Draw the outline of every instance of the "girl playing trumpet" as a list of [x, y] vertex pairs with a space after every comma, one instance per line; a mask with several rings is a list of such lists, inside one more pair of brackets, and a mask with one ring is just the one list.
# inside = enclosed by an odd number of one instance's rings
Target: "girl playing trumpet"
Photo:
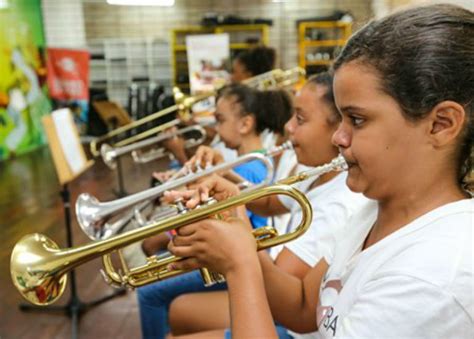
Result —
[[[228, 148], [236, 150], [239, 155], [263, 150], [260, 134], [267, 127], [282, 130], [285, 123], [291, 116], [291, 104], [290, 97], [284, 91], [272, 91], [270, 95], [265, 93], [264, 99], [267, 104], [262, 103], [262, 93], [243, 85], [235, 84], [224, 88], [218, 96], [216, 113], [217, 123], [217, 132]], [[168, 330], [168, 308], [171, 301], [180, 294], [201, 291], [205, 289], [200, 274], [196, 271], [149, 285], [138, 289], [138, 296], [143, 337], [164, 338]], [[254, 184], [258, 183], [266, 177], [266, 168], [260, 161], [256, 160], [236, 166], [233, 170], [242, 178]], [[164, 244], [165, 248], [169, 239], [165, 236], [160, 235], [145, 240], [142, 246], [147, 254], [154, 254]], [[267, 224], [267, 218], [249, 211], [247, 215], [254, 227], [259, 227]], [[272, 107], [266, 100], [280, 101], [284, 103], [278, 110], [269, 112], [267, 107]], [[219, 284], [209, 289], [225, 289], [225, 284]], [[280, 126], [275, 126], [274, 120], [280, 122]]]
[[[316, 178], [311, 178], [297, 185], [300, 190], [305, 192], [314, 210], [314, 217], [310, 228], [303, 236], [291, 243], [271, 250], [269, 255], [278, 269], [286, 273], [302, 278], [324, 257], [332, 257], [335, 247], [335, 238], [338, 233], [343, 231], [350, 217], [369, 201], [361, 195], [351, 192], [346, 185], [346, 173], [331, 172]], [[295, 98], [295, 110], [292, 118], [286, 125], [287, 135], [293, 144], [299, 165], [318, 166], [325, 164], [338, 155], [338, 150], [330, 141], [341, 119], [335, 106], [332, 88], [333, 79], [330, 73], [322, 73], [310, 78]], [[176, 299], [171, 306], [170, 315], [172, 334], [181, 334], [230, 326], [227, 297], [226, 292], [206, 292], [198, 294], [185, 294]], [[292, 201], [284, 196], [269, 196], [246, 205], [249, 210], [265, 215], [277, 215], [282, 213], [291, 212], [291, 218], [288, 224], [274, 226], [281, 233], [288, 233], [295, 228], [301, 217], [298, 206], [292, 206]], [[214, 176], [200, 184], [197, 191], [179, 192], [169, 192], [166, 196], [171, 199], [177, 197], [192, 198], [186, 203], [192, 208], [201, 198], [206, 199], [210, 190], [214, 191], [215, 198], [220, 200], [224, 196], [239, 194], [238, 187], [223, 179]], [[280, 337], [286, 337], [286, 330], [280, 326], [276, 326]], [[204, 154], [203, 158], [211, 159], [213, 154]], [[319, 142], [314, 143], [315, 136]]]

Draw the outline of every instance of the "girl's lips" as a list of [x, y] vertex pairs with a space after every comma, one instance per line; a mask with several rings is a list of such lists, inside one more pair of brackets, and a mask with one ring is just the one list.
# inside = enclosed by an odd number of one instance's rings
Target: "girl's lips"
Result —
[[341, 153], [345, 160], [347, 164], [348, 168], [348, 169], [356, 165], [356, 162], [345, 156], [343, 156], [345, 155]]

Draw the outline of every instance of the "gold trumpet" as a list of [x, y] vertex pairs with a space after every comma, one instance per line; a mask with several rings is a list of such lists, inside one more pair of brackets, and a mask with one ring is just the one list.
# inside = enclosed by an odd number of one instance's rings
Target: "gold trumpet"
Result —
[[[103, 256], [106, 271], [110, 281], [120, 285], [138, 286], [185, 272], [167, 270], [166, 266], [171, 262], [179, 260], [176, 256], [169, 256], [161, 260], [148, 260], [147, 268], [133, 272], [127, 269], [121, 275], [114, 270], [110, 260], [110, 253], [123, 247], [157, 234], [169, 231], [188, 224], [211, 217], [224, 211], [260, 198], [275, 194], [283, 194], [294, 198], [302, 208], [303, 214], [301, 223], [293, 233], [276, 236], [273, 228], [260, 229], [255, 232], [259, 250], [280, 244], [291, 240], [305, 232], [311, 223], [312, 215], [311, 205], [305, 196], [295, 188], [285, 185], [275, 185], [239, 195], [223, 201], [207, 205], [197, 209], [121, 234], [109, 239], [90, 243], [85, 245], [61, 250], [55, 242], [44, 235], [38, 234], [31, 234], [24, 237], [16, 244], [12, 252], [10, 269], [14, 285], [25, 299], [36, 305], [46, 305], [51, 304], [58, 300], [64, 292], [67, 281], [67, 273], [77, 266], [96, 258]], [[204, 270], [208, 280], [213, 277], [208, 271]]]
[[104, 135], [93, 140], [90, 144], [90, 150], [93, 156], [100, 156], [100, 146], [108, 140], [115, 138], [122, 134], [130, 131], [138, 127], [151, 122], [166, 115], [177, 112], [179, 117], [170, 121], [135, 135], [113, 143], [113, 147], [120, 147], [131, 144], [148, 137], [164, 131], [179, 124], [184, 120], [189, 120], [191, 113], [191, 109], [193, 105], [216, 94], [211, 92], [191, 97], [184, 95], [177, 87], [173, 87], [173, 92], [175, 103], [176, 104], [126, 125], [113, 130]]
[[[257, 243], [257, 249], [261, 250], [290, 241], [303, 234], [310, 226], [312, 219], [312, 208], [305, 195], [289, 184], [304, 180], [311, 176], [318, 176], [333, 170], [341, 170], [345, 168], [345, 161], [340, 157], [327, 164], [298, 175], [285, 179], [284, 184], [280, 183], [244, 193], [219, 202], [209, 203], [190, 211], [184, 211], [180, 214], [116, 236], [109, 239], [97, 241], [81, 246], [66, 249], [62, 249], [52, 240], [44, 235], [36, 234], [25, 235], [15, 246], [11, 254], [10, 269], [12, 279], [15, 286], [23, 297], [30, 302], [37, 305], [47, 305], [56, 302], [64, 292], [67, 282], [67, 273], [76, 267], [91, 260], [102, 256], [105, 267], [105, 273], [110, 283], [135, 287], [184, 273], [178, 270], [167, 270], [167, 264], [182, 259], [171, 255], [162, 258], [150, 257], [146, 265], [131, 270], [125, 266], [123, 272], [119, 273], [115, 270], [111, 262], [110, 254], [115, 251], [133, 243], [163, 232], [167, 232], [185, 225], [212, 217], [222, 212], [264, 197], [276, 194], [282, 194], [291, 197], [300, 205], [302, 212], [302, 217], [298, 226], [290, 233], [279, 235], [273, 227], [263, 227], [254, 231]], [[204, 269], [200, 269], [207, 284], [211, 283], [214, 278], [212, 273]]]
[[296, 84], [301, 81], [305, 77], [306, 73], [305, 69], [299, 67], [295, 67], [287, 70], [276, 69], [253, 77], [245, 80], [242, 83], [248, 86], [261, 90], [267, 90], [279, 88], [284, 88], [292, 86]]

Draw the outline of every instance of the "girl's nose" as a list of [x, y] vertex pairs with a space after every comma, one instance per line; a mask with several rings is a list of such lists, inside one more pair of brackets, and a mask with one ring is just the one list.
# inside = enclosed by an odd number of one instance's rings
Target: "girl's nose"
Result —
[[296, 118], [294, 113], [290, 119], [289, 119], [285, 125], [285, 129], [286, 131], [289, 135], [293, 134], [294, 130], [294, 126]]
[[351, 140], [351, 134], [350, 129], [347, 125], [342, 122], [334, 133], [332, 137], [332, 143], [339, 148], [347, 148], [350, 146]]

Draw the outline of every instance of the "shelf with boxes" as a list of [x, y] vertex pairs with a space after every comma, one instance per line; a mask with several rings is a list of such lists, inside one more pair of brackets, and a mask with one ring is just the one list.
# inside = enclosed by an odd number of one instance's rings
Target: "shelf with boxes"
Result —
[[171, 69], [169, 44], [165, 41], [152, 38], [145, 38], [143, 39], [109, 39], [89, 41], [89, 49], [91, 54], [90, 71], [90, 87], [95, 88], [102, 88], [106, 90], [110, 99], [118, 102], [125, 106], [128, 99], [128, 88], [133, 83], [154, 83], [166, 86], [171, 86]]
[[325, 70], [329, 67], [340, 50], [344, 46], [351, 34], [351, 23], [342, 21], [312, 21], [310, 22], [300, 22], [298, 25], [298, 34], [299, 66], [305, 69], [308, 75], [316, 73]]
[[171, 35], [172, 56], [173, 84], [185, 92], [189, 91], [189, 80], [186, 43], [186, 37], [190, 35], [215, 34], [227, 33], [229, 36], [231, 54], [231, 58], [241, 51], [251, 48], [258, 44], [268, 45], [269, 37], [269, 25], [263, 24], [248, 24], [242, 25], [220, 25], [209, 27], [199, 27], [201, 26], [181, 28], [172, 30]]

